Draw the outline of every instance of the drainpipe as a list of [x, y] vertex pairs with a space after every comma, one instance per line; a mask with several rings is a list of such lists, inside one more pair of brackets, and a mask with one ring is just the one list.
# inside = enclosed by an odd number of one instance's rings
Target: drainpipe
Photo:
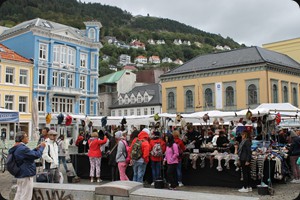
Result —
[[268, 70], [268, 65], [266, 65], [266, 72], [267, 78], [266, 82], [267, 90], [267, 102], [270, 103], [269, 96], [269, 92], [270, 88], [269, 87], [269, 83]]

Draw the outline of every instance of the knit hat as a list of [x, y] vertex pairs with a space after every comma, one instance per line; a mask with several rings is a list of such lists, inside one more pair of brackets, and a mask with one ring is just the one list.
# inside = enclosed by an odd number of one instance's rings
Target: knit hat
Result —
[[122, 134], [122, 131], [117, 131], [115, 134], [115, 138], [117, 139], [121, 138]]
[[141, 131], [146, 132], [150, 137], [150, 130], [147, 128], [145, 128]]

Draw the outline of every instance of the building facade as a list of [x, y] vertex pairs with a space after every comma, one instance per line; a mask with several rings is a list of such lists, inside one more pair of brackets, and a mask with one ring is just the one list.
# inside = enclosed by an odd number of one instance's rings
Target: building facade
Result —
[[[23, 56], [34, 60], [34, 70], [32, 79], [33, 85], [33, 98], [36, 99], [38, 111], [39, 128], [46, 126], [45, 116], [49, 113], [54, 115], [59, 113], [68, 114], [96, 115], [98, 106], [98, 74], [99, 50], [102, 46], [99, 40], [101, 23], [94, 21], [85, 22], [86, 29], [82, 30], [43, 19], [37, 18], [22, 23], [4, 31], [0, 36], [0, 41], [5, 45], [17, 52]], [[50, 124], [56, 124], [57, 119], [53, 118]]]
[[32, 130], [31, 128], [32, 124], [32, 87], [33, 69], [33, 65], [32, 61], [20, 55], [8, 48], [2, 44], [0, 44], [0, 107], [11, 110], [19, 111], [19, 123], [0, 123], [0, 128], [1, 134], [5, 133], [7, 139], [14, 140], [15, 133], [19, 130], [21, 130], [31, 134]]
[[300, 38], [296, 38], [292, 39], [282, 41], [279, 41], [262, 45], [263, 48], [281, 53], [285, 54], [297, 61], [300, 62], [300, 51], [299, 46], [300, 48]]
[[216, 110], [231, 111], [249, 108], [255, 108], [262, 103], [284, 103], [289, 102], [298, 108], [299, 102], [300, 72], [300, 64], [291, 58], [285, 55], [258, 47], [250, 47], [235, 50], [199, 56], [178, 67], [173, 70], [161, 75], [162, 95], [162, 112], [175, 113], [189, 113], [207, 110]]

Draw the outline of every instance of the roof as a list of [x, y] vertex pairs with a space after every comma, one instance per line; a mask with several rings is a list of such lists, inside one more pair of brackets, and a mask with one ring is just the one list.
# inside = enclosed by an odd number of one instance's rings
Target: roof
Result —
[[122, 71], [118, 71], [104, 76], [99, 78], [98, 81], [98, 83], [99, 85], [104, 84], [109, 84], [116, 83], [119, 79], [120, 81], [120, 79], [125, 72], [131, 72], [127, 70], [120, 70]]
[[51, 21], [39, 18], [36, 18], [31, 20], [23, 22], [9, 29], [3, 31], [3, 32], [0, 37], [4, 37], [13, 33], [21, 31], [25, 29], [29, 29], [33, 27], [40, 27], [38, 28], [45, 30], [43, 31], [53, 32], [61, 30], [65, 30], [67, 29], [75, 36], [80, 40], [83, 40], [87, 42], [93, 42], [93, 40], [88, 38], [85, 34], [86, 30], [82, 30], [69, 26], [61, 24]]
[[258, 47], [252, 47], [237, 49], [229, 51], [198, 56], [182, 65], [160, 76], [163, 77], [180, 74], [194, 72], [225, 68], [230, 67], [247, 65], [263, 63], [271, 63], [300, 70], [300, 64], [291, 58], [286, 55]]
[[137, 68], [135, 66], [127, 65], [122, 68], [125, 70], [137, 70]]
[[0, 59], [4, 59], [8, 60], [21, 62], [28, 63], [32, 63], [32, 61], [22, 56], [5, 46], [6, 45], [0, 44]]
[[130, 97], [133, 93], [135, 97], [139, 92], [142, 96], [143, 95], [147, 92], [149, 95], [153, 97], [150, 101], [141, 103], [132, 103], [119, 105], [119, 102], [117, 101], [109, 108], [111, 109], [120, 108], [139, 107], [152, 106], [156, 105], [158, 106], [162, 104], [161, 101], [161, 88], [160, 84], [151, 84], [149, 85], [137, 86], [133, 88], [130, 92], [121, 94], [120, 94], [123, 98], [126, 94]]

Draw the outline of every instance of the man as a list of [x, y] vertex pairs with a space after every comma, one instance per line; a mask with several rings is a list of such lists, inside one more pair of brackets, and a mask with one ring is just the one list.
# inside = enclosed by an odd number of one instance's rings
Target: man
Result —
[[27, 133], [26, 133], [22, 131], [22, 132], [17, 133], [15, 139], [15, 144], [9, 151], [10, 154], [11, 152], [14, 156], [16, 161], [20, 167], [20, 172], [14, 177], [17, 178], [17, 191], [14, 199], [17, 200], [30, 200], [32, 199], [33, 187], [33, 178], [36, 174], [36, 168], [35, 161], [33, 160], [40, 158], [44, 149], [45, 145], [45, 142], [41, 142], [39, 146], [32, 150], [31, 150], [25, 145], [28, 143], [29, 139]]
[[41, 134], [37, 144], [38, 145], [42, 142], [46, 140], [48, 137], [49, 128], [48, 127], [44, 127], [42, 130], [42, 134]]
[[300, 169], [298, 165], [297, 166], [297, 161], [300, 156], [300, 130], [297, 130], [295, 135], [292, 140], [291, 148], [289, 152], [290, 158], [290, 163], [293, 174], [293, 181], [292, 179], [291, 183], [295, 183], [300, 184]]
[[[134, 174], [133, 177], [133, 181], [139, 182], [143, 183], [143, 178], [146, 170], [147, 164], [149, 161], [150, 150], [149, 139], [150, 130], [146, 128], [145, 128], [139, 133], [138, 137], [133, 140], [129, 150], [130, 161], [130, 165], [133, 165], [133, 170]], [[141, 141], [141, 150], [142, 154], [141, 157], [136, 160], [133, 159], [133, 157], [132, 152], [135, 147], [135, 144], [138, 140]]]
[[[184, 141], [187, 146], [187, 149], [190, 145], [191, 146], [190, 151], [193, 151], [193, 149], [199, 149], [201, 144], [201, 140], [202, 140], [200, 133], [196, 131], [192, 125], [190, 125], [186, 128], [188, 128], [187, 133], [185, 135], [185, 141]], [[195, 148], [192, 148], [193, 147]]]
[[44, 161], [44, 170], [50, 172], [49, 176], [50, 182], [55, 183], [59, 183], [60, 176], [59, 175], [59, 171], [58, 166], [59, 168], [58, 155], [58, 146], [56, 142], [56, 140], [58, 133], [55, 131], [54, 130], [50, 130], [48, 133], [48, 137], [50, 137], [46, 139], [46, 145], [44, 149], [42, 157]]

